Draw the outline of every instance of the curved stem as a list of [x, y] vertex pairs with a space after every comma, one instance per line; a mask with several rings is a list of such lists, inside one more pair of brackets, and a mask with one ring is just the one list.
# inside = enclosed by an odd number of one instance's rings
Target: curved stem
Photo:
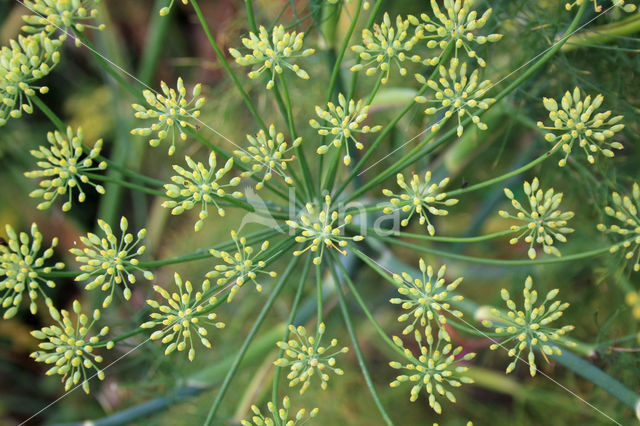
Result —
[[225, 378], [215, 399], [209, 411], [206, 419], [203, 425], [208, 426], [212, 425], [216, 413], [228, 389], [230, 384], [236, 373], [241, 362], [255, 335], [256, 335], [266, 316], [286, 282], [288, 278], [295, 268], [300, 258], [298, 257], [293, 257], [288, 266], [263, 307], [242, 346], [239, 350], [235, 359]]

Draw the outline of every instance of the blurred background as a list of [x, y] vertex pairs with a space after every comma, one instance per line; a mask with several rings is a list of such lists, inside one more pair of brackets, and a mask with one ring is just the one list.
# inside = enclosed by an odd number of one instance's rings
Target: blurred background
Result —
[[[538, 176], [543, 188], [552, 187], [565, 194], [563, 209], [577, 212], [570, 225], [577, 230], [561, 248], [563, 253], [577, 253], [610, 244], [594, 227], [602, 221], [611, 188], [627, 189], [640, 177], [638, 139], [640, 128], [640, 40], [633, 34], [591, 39], [563, 50], [484, 118], [490, 129], [481, 133], [470, 127], [457, 143], [447, 144], [414, 166], [414, 171], [433, 170], [436, 179], [451, 175], [450, 189], [486, 180], [527, 163], [551, 147], [535, 128], [535, 122], [548, 118], [541, 101], [543, 96], [558, 98], [577, 85], [590, 94], [603, 93], [605, 108], [625, 116], [624, 150], [614, 158], [589, 167], [577, 147], [567, 168], [556, 167], [559, 155], [515, 179], [467, 195], [445, 218], [435, 218], [440, 235], [477, 235], [507, 229], [509, 224], [496, 213], [507, 206], [502, 187], [510, 187], [521, 197], [522, 180]], [[214, 334], [214, 351], [199, 349], [194, 363], [181, 356], [165, 357], [159, 344], [147, 343], [109, 368], [104, 382], [92, 382], [91, 396], [79, 391], [70, 393], [32, 420], [32, 425], [105, 419], [94, 424], [176, 425], [201, 423], [229, 366], [267, 296], [244, 288], [233, 304], [220, 307], [218, 314], [228, 327]], [[173, 218], [160, 205], [164, 200], [108, 185], [105, 198], [87, 190], [87, 200], [64, 215], [57, 205], [46, 211], [35, 210], [38, 202], [27, 195], [37, 184], [22, 175], [36, 166], [29, 151], [46, 142], [45, 135], [55, 127], [38, 111], [0, 127], [0, 236], [6, 237], [4, 223], [23, 231], [36, 221], [46, 241], [59, 237], [56, 258], [71, 268], [77, 265], [68, 251], [84, 232], [92, 231], [99, 217], [114, 225], [122, 214], [129, 218], [130, 229], [148, 228], [147, 258], [170, 258], [229, 239], [229, 230], [239, 225], [240, 215], [229, 214], [224, 219], [210, 216], [201, 232], [193, 233], [196, 211]], [[202, 82], [207, 100], [200, 119], [233, 141], [245, 143], [245, 134], [259, 131], [217, 59], [191, 8], [177, 1], [170, 16], [160, 19], [157, 11], [169, 2], [104, 0], [98, 6], [106, 31], [87, 33], [100, 52], [146, 84], [158, 89], [161, 80], [172, 86], [180, 75], [188, 86]], [[522, 366], [505, 377], [506, 354], [488, 351], [490, 340], [455, 332], [455, 342], [478, 353], [472, 377], [478, 382], [457, 393], [458, 403], [445, 405], [443, 416], [434, 415], [424, 396], [411, 404], [406, 387], [388, 388], [395, 372], [387, 366], [392, 355], [354, 304], [358, 337], [382, 399], [398, 425], [444, 424], [523, 425], [607, 424], [605, 419], [540, 374], [533, 380]], [[504, 268], [447, 262], [449, 277], [465, 276], [460, 292], [480, 304], [502, 305], [498, 290], [505, 287], [518, 296], [526, 274], [532, 274], [539, 293], [560, 287], [560, 299], [572, 303], [563, 320], [577, 326], [571, 337], [600, 346], [591, 361], [632, 389], [639, 390], [638, 319], [624, 297], [640, 287], [639, 277], [626, 271], [619, 256], [604, 257], [541, 267]], [[166, 156], [166, 143], [155, 149], [128, 132], [141, 123], [133, 117], [132, 97], [100, 68], [88, 50], [67, 40], [60, 65], [46, 80], [51, 92], [41, 97], [69, 126], [83, 128], [88, 146], [101, 138], [105, 141], [103, 155], [164, 182], [172, 175], [171, 163], [182, 164], [183, 157], [206, 158], [208, 150], [194, 139], [180, 144], [174, 157]], [[314, 130], [306, 125], [316, 104], [324, 104], [328, 72], [327, 57], [349, 26], [353, 0], [337, 16], [323, 14], [320, 1], [292, 0], [255, 0], [256, 21], [268, 27], [280, 23], [307, 33], [304, 46], [317, 47], [317, 54], [304, 60], [312, 80], [291, 80], [296, 120], [312, 156], [314, 151]], [[503, 40], [478, 50], [488, 64], [483, 76], [496, 82], [548, 47], [574, 15], [564, 10], [564, 0], [477, 1], [479, 11], [493, 6], [493, 15], [484, 32], [505, 34]], [[9, 320], [0, 321], [0, 423], [14, 424], [26, 419], [63, 395], [59, 377], [45, 377], [46, 368], [28, 358], [38, 345], [28, 331], [47, 325], [46, 309], [34, 316], [24, 312]], [[225, 400], [221, 413], [230, 425], [247, 416], [252, 402], [264, 407], [269, 397], [275, 349], [295, 291], [295, 275], [275, 306]], [[352, 351], [340, 360], [345, 376], [332, 378], [326, 392], [312, 386], [292, 407], [321, 408], [318, 424], [381, 425]], [[243, 1], [236, 0], [202, 0], [200, 5], [222, 50], [238, 46], [248, 27]], [[554, 364], [540, 362], [538, 368], [623, 424], [635, 422], [633, 413], [601, 389]], [[350, 267], [377, 319], [390, 334], [399, 334], [398, 307], [386, 302], [395, 292], [372, 271], [354, 262]], [[129, 303], [118, 301], [102, 313], [114, 337], [134, 328], [146, 319], [145, 301], [152, 293], [151, 284], [140, 278]], [[414, 96], [418, 84], [410, 76], [427, 68], [413, 67], [406, 78], [393, 77], [380, 92], [371, 110], [372, 122], [384, 124]], [[430, 123], [418, 105], [404, 117], [381, 147], [380, 157], [421, 132]], [[500, 239], [479, 244], [446, 246], [449, 251], [498, 258], [526, 258], [526, 248]], [[263, 82], [246, 78], [246, 69], [232, 65], [266, 121], [284, 124]], [[50, 293], [58, 307], [68, 307], [75, 297], [90, 307], [102, 299], [71, 280], [60, 279]], [[4, 45], [19, 33], [25, 9], [15, 0], [0, 3], [0, 42]], [[198, 284], [213, 265], [211, 259], [159, 269], [155, 281], [165, 285], [176, 271]], [[393, 0], [382, 6], [392, 16], [429, 10], [427, 1]], [[105, 354], [105, 366], [145, 340], [144, 333], [122, 342]], [[339, 314], [329, 310], [326, 327], [342, 344], [350, 343]], [[419, 253], [391, 247], [395, 258], [416, 266]], [[627, 17], [612, 11], [588, 28], [601, 35], [597, 27]], [[373, 79], [361, 75], [357, 94], [364, 98], [373, 85]], [[233, 151], [230, 143], [210, 132], [202, 132], [215, 144]], [[347, 84], [354, 55], [347, 52], [342, 80]], [[389, 163], [383, 162], [368, 170], [363, 179], [373, 177]], [[368, 194], [370, 203], [381, 197], [380, 187]], [[446, 260], [426, 256], [427, 262], [438, 266]], [[313, 316], [313, 302], [301, 310]], [[355, 32], [351, 43], [361, 41], [359, 30]], [[327, 304], [331, 309], [337, 303], [332, 296]], [[395, 189], [395, 180], [381, 186]], [[586, 20], [596, 16], [590, 7]]]

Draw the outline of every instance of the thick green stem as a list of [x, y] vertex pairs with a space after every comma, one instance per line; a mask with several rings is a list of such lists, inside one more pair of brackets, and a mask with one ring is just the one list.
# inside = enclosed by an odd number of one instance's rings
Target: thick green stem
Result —
[[217, 396], [212, 405], [205, 420], [204, 425], [208, 426], [212, 425], [216, 414], [233, 378], [234, 378], [239, 366], [253, 339], [257, 333], [265, 318], [280, 292], [286, 283], [290, 275], [294, 270], [300, 258], [294, 256], [259, 314], [253, 326], [239, 351], [224, 380], [221, 386]]

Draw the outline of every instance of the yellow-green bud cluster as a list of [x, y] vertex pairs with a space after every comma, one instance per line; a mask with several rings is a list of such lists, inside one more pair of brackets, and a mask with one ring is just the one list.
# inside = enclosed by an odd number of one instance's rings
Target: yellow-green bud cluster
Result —
[[78, 248], [73, 248], [69, 250], [76, 257], [76, 261], [81, 264], [80, 269], [83, 273], [79, 274], [74, 280], [79, 281], [91, 281], [85, 285], [85, 289], [90, 290], [98, 288], [103, 291], [110, 291], [102, 303], [103, 308], [107, 308], [112, 301], [116, 285], [124, 285], [123, 295], [126, 300], [131, 299], [131, 290], [128, 285], [136, 283], [135, 271], [141, 271], [146, 280], [153, 280], [154, 276], [151, 272], [140, 268], [138, 257], [144, 254], [146, 247], [140, 243], [146, 235], [146, 229], [140, 230], [135, 238], [132, 233], [127, 233], [128, 225], [127, 219], [123, 216], [120, 221], [120, 229], [122, 233], [119, 240], [114, 234], [109, 224], [99, 218], [98, 224], [104, 234], [102, 238], [90, 232], [86, 236], [80, 236], [80, 240], [86, 247], [82, 249]]
[[308, 122], [313, 128], [318, 130], [318, 134], [334, 138], [326, 145], [322, 145], [317, 149], [317, 153], [321, 155], [327, 153], [331, 146], [339, 148], [344, 144], [346, 149], [346, 154], [343, 159], [344, 164], [348, 166], [351, 162], [351, 158], [349, 150], [350, 141], [357, 149], [362, 150], [365, 146], [355, 138], [354, 134], [359, 133], [363, 134], [377, 132], [381, 130], [382, 126], [378, 125], [373, 127], [367, 125], [360, 127], [361, 123], [368, 117], [369, 105], [365, 106], [362, 100], [355, 101], [352, 99], [348, 101], [341, 92], [338, 96], [338, 106], [331, 102], [327, 103], [327, 110], [316, 105], [315, 111], [319, 118], [328, 123], [326, 124], [320, 124], [316, 119], [312, 119]]
[[317, 416], [318, 412], [318, 408], [315, 408], [309, 412], [308, 417], [305, 409], [300, 409], [292, 419], [289, 418], [290, 404], [290, 400], [288, 396], [284, 396], [282, 404], [283, 408], [278, 409], [274, 403], [270, 401], [267, 405], [267, 408], [270, 414], [270, 417], [265, 417], [257, 406], [253, 405], [250, 407], [254, 414], [251, 421], [243, 420], [241, 422], [242, 426], [275, 426], [279, 425], [286, 426], [296, 426], [305, 424], [311, 419]]
[[[173, 6], [175, 0], [171, 0], [169, 5], [160, 9], [159, 14], [161, 16], [167, 16], [170, 12]], [[186, 5], [188, 4], [188, 0], [181, 0], [184, 5]]]
[[22, 232], [18, 235], [9, 224], [5, 228], [8, 239], [5, 245], [0, 243], [0, 304], [5, 311], [3, 315], [4, 320], [13, 317], [17, 312], [23, 297], [23, 292], [27, 290], [30, 301], [30, 310], [32, 314], [37, 314], [37, 307], [36, 300], [39, 292], [47, 300], [47, 296], [42, 289], [43, 284], [50, 288], [56, 287], [52, 280], [42, 278], [41, 274], [46, 274], [55, 269], [64, 269], [64, 264], [59, 262], [52, 266], [45, 266], [45, 262], [54, 255], [54, 249], [58, 243], [58, 238], [53, 239], [50, 247], [40, 254], [43, 237], [39, 231], [36, 223], [32, 223], [30, 232], [31, 239], [27, 233]]
[[151, 146], [156, 147], [171, 134], [171, 145], [167, 154], [172, 156], [175, 151], [176, 132], [183, 141], [187, 139], [186, 129], [196, 129], [196, 126], [188, 120], [197, 120], [200, 115], [200, 110], [206, 99], [200, 96], [202, 89], [201, 84], [196, 84], [192, 91], [191, 100], [187, 100], [187, 92], [181, 77], [177, 81], [177, 89], [169, 88], [165, 81], [161, 82], [162, 93], [154, 93], [149, 90], [144, 90], [143, 95], [150, 108], [137, 104], [131, 105], [135, 111], [135, 117], [141, 119], [153, 119], [158, 121], [149, 126], [133, 129], [130, 134], [146, 137], [156, 132], [155, 138], [148, 140]]
[[332, 339], [328, 347], [320, 346], [322, 338], [325, 332], [325, 324], [321, 322], [315, 336], [308, 335], [305, 328], [301, 326], [295, 327], [289, 324], [289, 332], [296, 337], [286, 341], [277, 342], [277, 346], [284, 351], [284, 356], [273, 362], [278, 367], [290, 367], [290, 372], [287, 376], [290, 388], [302, 384], [299, 393], [303, 394], [311, 384], [312, 377], [317, 374], [321, 381], [321, 389], [326, 390], [328, 381], [330, 377], [327, 373], [332, 372], [339, 376], [344, 374], [342, 369], [335, 367], [336, 363], [335, 356], [349, 351], [347, 346], [337, 350], [337, 339]]
[[371, 76], [380, 71], [383, 75], [381, 83], [385, 85], [389, 77], [392, 63], [397, 66], [401, 75], [406, 75], [407, 71], [403, 64], [406, 60], [415, 63], [421, 62], [420, 55], [410, 53], [419, 38], [419, 30], [415, 35], [409, 36], [410, 25], [419, 23], [416, 18], [410, 15], [406, 20], [397, 15], [394, 27], [387, 13], [385, 12], [382, 23], [373, 25], [372, 30], [362, 29], [362, 45], [356, 45], [351, 48], [365, 62], [351, 66], [351, 71], [360, 71], [366, 69], [365, 74]]
[[418, 320], [421, 327], [426, 328], [426, 334], [432, 334], [431, 322], [435, 320], [442, 329], [444, 334], [448, 336], [444, 326], [447, 322], [445, 312], [459, 318], [463, 316], [462, 312], [452, 308], [450, 302], [458, 302], [463, 300], [463, 296], [451, 294], [463, 280], [462, 276], [445, 286], [446, 265], [441, 266], [434, 281], [434, 269], [420, 257], [419, 266], [423, 279], [414, 278], [404, 271], [401, 275], [394, 274], [393, 278], [398, 285], [398, 291], [403, 297], [390, 299], [391, 304], [398, 304], [408, 312], [401, 315], [396, 319], [400, 322], [404, 322], [413, 318], [412, 322], [404, 328], [402, 333], [406, 335], [413, 331]]
[[635, 319], [640, 319], [640, 293], [636, 291], [629, 291], [625, 296], [625, 302], [631, 309], [632, 314]]
[[205, 348], [212, 348], [205, 326], [212, 326], [220, 329], [225, 327], [225, 323], [216, 321], [217, 315], [211, 311], [213, 306], [217, 301], [216, 297], [207, 297], [210, 289], [210, 284], [208, 280], [204, 280], [201, 290], [194, 293], [193, 287], [190, 281], [183, 282], [179, 274], [175, 272], [174, 277], [175, 284], [178, 288], [178, 292], [170, 293], [158, 285], [154, 285], [154, 291], [165, 299], [166, 304], [161, 304], [154, 300], [147, 300], [147, 304], [156, 311], [150, 314], [152, 320], [142, 324], [141, 328], [153, 328], [158, 326], [162, 328], [152, 333], [149, 339], [154, 340], [161, 339], [162, 344], [166, 344], [165, 356], [176, 350], [183, 351], [189, 346], [188, 358], [191, 362], [195, 356], [195, 351], [192, 338], [197, 337]]
[[239, 237], [236, 231], [231, 231], [231, 236], [236, 246], [236, 252], [232, 255], [225, 251], [220, 251], [213, 249], [209, 250], [210, 254], [215, 257], [224, 261], [226, 264], [216, 265], [214, 269], [206, 274], [207, 278], [217, 278], [217, 285], [221, 286], [233, 281], [233, 288], [232, 286], [227, 302], [231, 301], [241, 286], [248, 280], [252, 282], [255, 286], [257, 291], [262, 292], [262, 285], [256, 281], [258, 274], [263, 274], [273, 278], [277, 276], [276, 272], [272, 271], [265, 271], [266, 261], [256, 259], [265, 252], [269, 246], [269, 241], [264, 241], [257, 252], [251, 246], [247, 246], [247, 242], [245, 237]]
[[0, 126], [4, 126], [9, 118], [20, 118], [23, 111], [29, 114], [33, 112], [33, 107], [29, 97], [38, 93], [43, 94], [48, 92], [48, 87], [35, 85], [36, 81], [48, 75], [60, 61], [60, 54], [58, 50], [61, 44], [60, 40], [50, 40], [45, 33], [26, 36], [19, 35], [17, 40], [9, 39], [9, 46], [1, 46], [0, 51]]
[[[431, 6], [436, 19], [432, 19], [425, 13], [420, 14], [422, 22], [419, 27], [419, 35], [421, 39], [427, 39], [427, 48], [434, 48], [438, 47], [444, 51], [449, 45], [453, 44], [455, 49], [454, 58], [458, 58], [458, 50], [463, 48], [469, 58], [476, 58], [481, 68], [486, 66], [485, 60], [478, 56], [472, 45], [482, 45], [488, 42], [497, 42], [502, 38], [502, 34], [492, 34], [485, 36], [479, 36], [474, 33], [487, 23], [493, 9], [486, 10], [479, 19], [474, 7], [475, 0], [444, 0], [443, 6], [446, 10], [446, 14], [441, 10], [436, 0], [431, 0]], [[431, 65], [437, 65], [441, 55], [437, 56], [427, 59], [427, 63]]]
[[99, 194], [104, 194], [105, 190], [103, 186], [90, 181], [86, 173], [106, 169], [108, 164], [103, 161], [94, 166], [94, 162], [100, 154], [103, 143], [102, 139], [96, 141], [90, 152], [81, 159], [83, 152], [83, 142], [84, 133], [82, 128], [78, 128], [75, 136], [71, 127], [67, 127], [66, 135], [58, 131], [48, 132], [47, 139], [50, 144], [49, 148], [41, 145], [38, 150], [31, 150], [31, 155], [38, 159], [37, 165], [42, 170], [35, 170], [23, 173], [27, 178], [44, 178], [39, 184], [40, 188], [29, 193], [29, 197], [45, 199], [36, 207], [41, 210], [49, 208], [59, 195], [68, 194], [68, 199], [62, 206], [63, 211], [69, 211], [72, 206], [73, 189], [77, 188], [79, 192], [77, 199], [81, 203], [85, 201], [86, 197], [81, 184], [92, 185]]
[[286, 224], [295, 231], [300, 232], [295, 238], [295, 242], [308, 244], [304, 249], [300, 250], [294, 251], [294, 256], [299, 256], [309, 250], [316, 255], [313, 260], [314, 264], [318, 265], [321, 263], [325, 247], [329, 248], [333, 248], [345, 256], [347, 252], [341, 248], [348, 246], [348, 241], [362, 241], [365, 237], [357, 235], [351, 237], [343, 235], [343, 228], [352, 222], [352, 215], [345, 216], [341, 224], [337, 225], [339, 218], [339, 213], [331, 208], [331, 197], [327, 194], [324, 199], [324, 206], [321, 208], [311, 203], [307, 203], [298, 220], [287, 220]]
[[401, 221], [401, 226], [407, 226], [415, 212], [419, 215], [419, 223], [422, 225], [426, 223], [429, 234], [434, 236], [435, 232], [435, 228], [428, 219], [427, 212], [436, 215], [443, 216], [448, 214], [448, 211], [436, 206], [452, 206], [458, 203], [458, 199], [447, 199], [447, 195], [443, 190], [449, 182], [449, 178], [445, 178], [438, 183], [431, 183], [431, 172], [427, 171], [424, 176], [424, 181], [421, 181], [419, 175], [414, 173], [409, 184], [407, 184], [403, 174], [397, 173], [397, 184], [404, 192], [401, 194], [396, 194], [387, 189], [383, 189], [383, 194], [388, 197], [391, 197], [389, 206], [384, 208], [384, 214], [390, 214], [397, 211], [410, 214]]
[[237, 63], [244, 66], [256, 66], [247, 74], [250, 79], [258, 78], [265, 72], [271, 75], [266, 87], [269, 91], [274, 87], [276, 74], [282, 74], [285, 68], [289, 69], [302, 79], [309, 79], [309, 74], [297, 64], [290, 63], [290, 59], [305, 57], [312, 55], [315, 51], [314, 49], [303, 49], [304, 32], [286, 32], [283, 25], [277, 25], [270, 35], [264, 26], [260, 26], [258, 34], [250, 32], [248, 38], [243, 38], [242, 43], [246, 48], [252, 50], [251, 54], [242, 55], [239, 51], [233, 48], [229, 49], [230, 54], [234, 57]]
[[54, 306], [49, 298], [47, 302], [50, 315], [56, 324], [31, 332], [32, 336], [43, 341], [38, 345], [41, 350], [31, 353], [31, 357], [37, 362], [43, 362], [47, 364], [54, 364], [45, 374], [50, 375], [61, 375], [65, 391], [69, 391], [71, 387], [77, 385], [81, 382], [82, 389], [89, 394], [89, 380], [96, 376], [102, 381], [105, 377], [104, 372], [97, 365], [103, 361], [103, 356], [95, 354], [95, 349], [101, 347], [108, 349], [113, 348], [113, 342], [101, 339], [109, 332], [109, 327], [102, 327], [97, 334], [91, 335], [91, 330], [100, 317], [100, 311], [95, 309], [91, 319], [83, 313], [81, 305], [76, 299], [73, 303], [73, 309], [76, 319], [72, 320], [69, 312], [65, 309], [58, 311]]
[[[612, 0], [613, 7], [620, 8], [628, 13], [634, 12], [637, 8], [637, 6], [633, 4], [629, 4], [624, 0]], [[566, 10], [571, 10], [575, 6], [579, 6], [583, 4], [585, 0], [575, 0], [571, 2], [567, 2], [565, 5]], [[602, 6], [598, 4], [598, 0], [591, 0], [594, 4], [594, 9], [597, 13], [602, 12]]]
[[[82, 32], [87, 28], [102, 30], [105, 28], [105, 24], [95, 25], [90, 24], [86, 22], [96, 18], [98, 14], [97, 6], [100, 0], [25, 0], [23, 5], [35, 14], [33, 15], [24, 15], [23, 19], [27, 25], [22, 26], [22, 30], [28, 33], [39, 33], [44, 32], [49, 36], [53, 35], [56, 31], [60, 31], [59, 40], [64, 41], [71, 30]], [[81, 40], [78, 38], [75, 39], [76, 46], [81, 46]]]
[[274, 173], [282, 176], [285, 182], [289, 185], [293, 185], [293, 179], [287, 175], [287, 163], [294, 160], [295, 156], [286, 157], [289, 152], [300, 145], [302, 141], [301, 136], [294, 140], [291, 146], [285, 141], [283, 133], [277, 132], [273, 124], [269, 126], [268, 135], [261, 129], [255, 136], [245, 135], [250, 144], [246, 151], [237, 150], [233, 152], [242, 162], [251, 164], [251, 169], [242, 173], [241, 177], [248, 177], [256, 173], [263, 173], [262, 179], [256, 186], [257, 191], [263, 188], [264, 183], [272, 179]]
[[[514, 370], [521, 357], [523, 350], [528, 349], [528, 363], [531, 376], [535, 376], [537, 369], [535, 361], [534, 348], [539, 348], [546, 360], [546, 355], [560, 355], [563, 351], [552, 342], [558, 344], [566, 333], [573, 330], [574, 326], [568, 325], [558, 329], [550, 327], [549, 324], [562, 316], [565, 309], [569, 307], [569, 303], [554, 301], [547, 307], [546, 304], [556, 298], [559, 289], [550, 290], [540, 305], [534, 306], [538, 299], [537, 291], [532, 289], [532, 278], [527, 276], [523, 290], [524, 304], [524, 310], [519, 310], [506, 289], [501, 289], [501, 297], [506, 303], [509, 312], [505, 313], [491, 307], [491, 316], [496, 319], [486, 319], [481, 322], [486, 327], [493, 328], [495, 333], [504, 339], [496, 342], [490, 346], [491, 351], [501, 347], [505, 349], [507, 344], [514, 343], [513, 347], [508, 350], [508, 356], [515, 358], [507, 367], [506, 372], [507, 374]], [[563, 344], [573, 346], [573, 343], [562, 341]]]
[[529, 210], [525, 209], [516, 199], [512, 191], [506, 188], [504, 190], [506, 196], [510, 199], [513, 206], [517, 211], [515, 216], [501, 209], [498, 213], [501, 217], [515, 220], [526, 223], [522, 225], [511, 225], [510, 230], [521, 233], [510, 240], [510, 244], [516, 244], [523, 236], [525, 242], [529, 244], [528, 255], [530, 259], [535, 259], [537, 254], [533, 244], [541, 244], [545, 253], [560, 257], [561, 253], [554, 245], [555, 241], [566, 242], [565, 234], [573, 233], [574, 229], [567, 227], [567, 223], [574, 215], [573, 211], [563, 212], [558, 209], [563, 197], [563, 193], [555, 193], [554, 189], [550, 188], [546, 192], [539, 188], [539, 178], [534, 178], [531, 183], [525, 181], [523, 187], [529, 202]]
[[543, 122], [537, 122], [538, 127], [553, 131], [545, 134], [545, 138], [548, 142], [561, 145], [565, 155], [558, 163], [560, 167], [564, 167], [576, 140], [586, 154], [588, 162], [592, 164], [596, 161], [593, 154], [599, 152], [605, 156], [610, 158], [614, 156], [613, 150], [621, 150], [624, 146], [619, 142], [610, 140], [615, 134], [624, 128], [624, 124], [619, 124], [624, 117], [622, 115], [611, 117], [612, 111], [597, 112], [605, 98], [600, 93], [592, 100], [591, 96], [582, 97], [580, 89], [576, 87], [571, 94], [568, 90], [561, 99], [560, 106], [553, 98], [543, 98], [543, 105], [549, 112], [549, 117], [554, 123], [550, 126], [545, 126]]
[[[443, 121], [449, 118], [455, 113], [458, 121], [457, 130], [458, 137], [462, 136], [464, 129], [461, 122], [465, 115], [471, 118], [472, 122], [481, 130], [487, 130], [487, 125], [480, 120], [479, 114], [490, 107], [496, 100], [492, 98], [483, 98], [491, 86], [490, 80], [479, 81], [479, 72], [478, 68], [467, 77], [467, 63], [460, 64], [458, 58], [452, 58], [448, 69], [441, 65], [439, 69], [439, 81], [427, 80], [420, 74], [415, 75], [416, 80], [423, 85], [428, 85], [435, 93], [432, 99], [424, 96], [417, 96], [413, 99], [418, 103], [434, 104], [437, 106], [431, 106], [424, 110], [425, 114], [432, 115], [440, 111], [445, 110]], [[435, 132], [442, 126], [439, 122], [431, 126], [431, 131]]]
[[476, 354], [470, 353], [460, 356], [463, 350], [462, 346], [454, 347], [449, 341], [448, 335], [443, 334], [443, 329], [440, 329], [436, 342], [431, 334], [426, 331], [425, 336], [427, 345], [423, 345], [423, 336], [419, 330], [415, 330], [414, 335], [420, 353], [416, 359], [411, 350], [405, 347], [403, 341], [398, 336], [393, 336], [394, 343], [403, 350], [408, 362], [404, 364], [396, 361], [388, 363], [392, 368], [400, 370], [407, 370], [407, 374], [397, 376], [395, 380], [390, 383], [390, 387], [397, 387], [405, 383], [411, 383], [410, 402], [416, 401], [422, 389], [428, 394], [429, 405], [436, 413], [441, 414], [442, 410], [441, 405], [437, 400], [437, 396], [443, 396], [453, 403], [457, 401], [450, 389], [460, 387], [464, 383], [473, 383], [472, 379], [463, 375], [469, 368], [461, 364], [474, 358]]
[[[240, 177], [232, 178], [226, 185], [219, 182], [233, 167], [233, 161], [231, 157], [222, 169], [215, 170], [217, 163], [215, 153], [211, 152], [208, 159], [209, 169], [201, 162], [196, 162], [186, 155], [185, 159], [191, 171], [186, 170], [178, 165], [173, 165], [173, 169], [179, 174], [171, 177], [172, 184], [164, 184], [166, 196], [175, 200], [166, 201], [161, 205], [166, 208], [171, 208], [172, 215], [181, 215], [184, 211], [193, 209], [199, 202], [201, 209], [198, 220], [194, 226], [196, 232], [202, 228], [204, 221], [208, 216], [208, 205], [213, 204], [220, 216], [225, 216], [225, 210], [218, 205], [217, 199], [221, 199], [227, 196], [226, 188], [238, 186], [241, 181]], [[236, 191], [228, 195], [234, 198], [242, 198], [242, 192]]]
[[637, 215], [640, 208], [640, 186], [634, 182], [631, 196], [621, 196], [616, 192], [612, 193], [613, 206], [605, 206], [605, 213], [609, 216], [617, 220], [620, 224], [614, 224], [607, 227], [603, 224], [597, 224], [597, 230], [604, 232], [618, 234], [626, 239], [619, 244], [612, 247], [610, 251], [614, 253], [620, 250], [624, 251], [624, 259], [633, 261], [633, 271], [640, 271], [640, 217]]

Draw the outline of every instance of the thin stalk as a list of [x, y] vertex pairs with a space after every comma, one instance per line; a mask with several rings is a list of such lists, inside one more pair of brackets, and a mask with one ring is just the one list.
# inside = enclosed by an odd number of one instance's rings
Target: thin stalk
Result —
[[358, 362], [362, 372], [368, 389], [384, 421], [388, 425], [393, 425], [394, 423], [390, 418], [379, 397], [367, 367], [353, 327], [345, 299], [337, 276], [337, 272], [332, 268], [330, 268], [334, 278], [334, 283], [341, 311], [344, 319], [345, 325], [351, 338]]
[[249, 110], [262, 129], [266, 132], [267, 128], [265, 124], [244, 89], [241, 83], [231, 69], [227, 60], [214, 38], [203, 14], [198, 4], [197, 0], [189, 0], [207, 37], [210, 44], [214, 50], [221, 64], [234, 83]]
[[109, 176], [86, 172], [84, 175], [92, 179], [105, 182], [112, 183], [128, 188], [132, 189], [148, 194], [163, 197], [166, 195], [163, 191], [149, 188], [133, 183], [125, 181], [116, 177]]
[[346, 33], [341, 47], [338, 53], [330, 78], [328, 89], [328, 99], [330, 100], [333, 96], [334, 91], [338, 80], [343, 59], [353, 33], [357, 24], [358, 20], [363, 4], [363, 0], [359, 0], [352, 18], [351, 23]]
[[[322, 268], [320, 263], [316, 267], [316, 288], [317, 310], [317, 329], [319, 329], [320, 325], [323, 321], [323, 303], [322, 280]], [[307, 256], [311, 258], [313, 256]]]
[[245, 8], [247, 15], [247, 19], [252, 32], [256, 34], [258, 33], [258, 28], [256, 24], [253, 8], [252, 0], [245, 0]]
[[529, 260], [504, 260], [470, 256], [453, 253], [413, 244], [396, 238], [372, 236], [372, 237], [389, 243], [398, 245], [413, 249], [421, 252], [433, 254], [446, 258], [455, 259], [472, 263], [508, 266], [527, 266], [560, 263], [591, 258], [609, 253], [612, 248], [617, 247], [627, 242], [633, 242], [634, 238], [628, 239], [612, 245], [601, 248], [561, 257], [546, 257], [541, 259]]
[[[307, 279], [313, 257], [307, 255], [307, 259], [303, 268], [289, 316], [287, 321], [287, 325], [292, 324], [297, 314], [303, 291], [304, 285]], [[271, 400], [275, 402], [277, 399], [279, 380], [279, 375], [283, 367], [279, 366], [276, 366], [272, 386], [272, 393]], [[282, 341], [287, 341], [289, 337], [290, 331], [287, 326]], [[285, 349], [280, 348], [278, 359], [282, 358]]]
[[293, 257], [289, 264], [258, 316], [253, 326], [245, 340], [228, 372], [212, 405], [205, 420], [204, 425], [208, 426], [212, 425], [216, 413], [228, 389], [230, 384], [236, 373], [240, 364], [254, 337], [256, 335], [266, 316], [286, 282], [288, 278], [295, 268], [300, 258], [298, 257]]
[[[440, 242], [461, 243], [481, 242], [509, 235], [518, 231], [510, 230], [505, 230], [484, 235], [469, 237], [457, 237], [435, 236], [396, 231], [393, 235], [396, 237], [403, 237], [420, 240]], [[372, 234], [377, 231], [375, 228], [367, 227], [367, 233]], [[358, 225], [352, 225], [355, 229]]]

